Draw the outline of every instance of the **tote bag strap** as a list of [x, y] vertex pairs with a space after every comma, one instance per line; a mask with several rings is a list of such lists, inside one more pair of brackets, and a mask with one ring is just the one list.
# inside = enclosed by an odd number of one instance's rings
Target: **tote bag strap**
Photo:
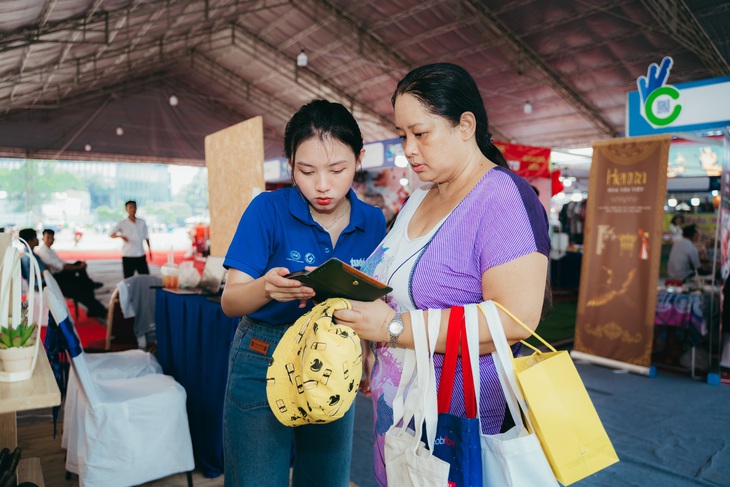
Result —
[[[423, 391], [419, 389], [419, 381], [417, 365], [418, 361], [417, 354], [417, 345], [414, 350], [404, 349], [405, 355], [401, 379], [393, 403], [393, 409], [394, 413], [393, 424], [396, 425], [402, 420], [402, 424], [400, 428], [403, 433], [406, 430], [416, 414], [423, 415], [420, 411], [421, 406], [419, 398]], [[418, 329], [423, 329], [423, 313], [420, 309], [409, 312], [411, 318], [414, 340], [414, 344], [418, 344], [421, 339], [425, 340], [425, 331], [423, 336], [418, 336]], [[422, 380], [421, 384], [426, 384]], [[417, 326], [420, 322], [421, 326]]]
[[412, 446], [415, 451], [419, 445], [425, 423], [429, 448], [432, 452], [435, 439], [435, 434], [437, 418], [436, 392], [432, 358], [439, 332], [440, 324], [440, 310], [428, 310], [428, 334], [422, 310], [409, 311], [414, 342], [414, 350], [406, 349], [401, 381], [398, 387], [393, 403], [393, 424], [397, 425], [402, 420], [400, 431], [405, 432], [413, 419], [415, 430], [414, 441]]
[[415, 432], [413, 446], [414, 452], [417, 448], [423, 433], [424, 422], [429, 415], [427, 402], [430, 378], [429, 367], [429, 352], [427, 334], [422, 310], [415, 310], [410, 312], [412, 333], [414, 341], [416, 382], [410, 386], [405, 399], [403, 428], [405, 431], [412, 418], [414, 422]]
[[441, 309], [429, 309], [427, 313], [428, 323], [426, 326], [428, 331], [428, 357], [424, 357], [429, 360], [424, 365], [428, 374], [428, 380], [427, 387], [422, 398], [424, 406], [424, 420], [426, 427], [426, 432], [427, 444], [430, 451], [433, 451], [435, 441], [438, 418], [436, 381], [433, 360], [436, 344], [440, 333], [441, 313]]
[[[498, 376], [506, 401], [508, 408], [516, 426], [525, 429], [524, 421], [527, 421], [530, 431], [534, 431], [529, 417], [526, 403], [517, 383], [513, 363], [513, 355], [506, 339], [501, 321], [494, 302], [490, 300], [476, 306], [485, 317], [495, 350], [492, 355]], [[521, 411], [525, 412], [524, 416]]]
[[455, 306], [451, 308], [448, 326], [446, 348], [438, 393], [438, 414], [449, 413], [451, 405], [457, 360], [459, 355], [459, 347], [461, 343], [462, 382], [466, 413], [466, 418], [476, 418], [475, 389], [473, 382], [472, 366], [469, 354], [469, 349], [465, 326], [464, 311], [463, 306]]
[[[492, 301], [495, 306], [501, 310], [506, 314], [519, 325], [526, 330], [533, 336], [536, 338], [552, 352], [558, 352], [551, 344], [546, 341], [533, 330], [526, 325], [518, 318], [501, 304], [495, 301]], [[540, 350], [528, 343], [523, 340], [519, 341], [527, 347], [539, 354], [541, 354]]]
[[477, 365], [472, 368], [472, 377], [476, 399], [476, 406], [477, 412], [476, 417], [480, 418], [481, 377], [480, 376], [479, 333], [478, 313], [476, 304], [469, 304], [464, 307], [465, 334], [468, 345], [468, 354], [470, 363]]
[[[404, 352], [404, 358], [400, 381], [394, 397], [392, 406], [393, 410], [393, 425], [398, 425], [404, 418], [404, 400], [406, 392], [413, 381], [416, 364], [415, 350], [406, 349]], [[412, 413], [408, 421], [404, 421], [403, 431], [406, 427], [412, 417]], [[412, 320], [415, 313], [411, 313]]]

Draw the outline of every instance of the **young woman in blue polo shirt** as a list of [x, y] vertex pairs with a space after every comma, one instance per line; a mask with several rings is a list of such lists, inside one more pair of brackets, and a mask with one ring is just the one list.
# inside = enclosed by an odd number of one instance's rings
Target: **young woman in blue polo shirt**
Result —
[[385, 236], [385, 219], [381, 210], [361, 202], [350, 187], [364, 153], [362, 136], [356, 121], [343, 105], [317, 99], [300, 108], [287, 124], [284, 137], [285, 154], [289, 161], [294, 187], [259, 194], [245, 210], [223, 264], [229, 269], [221, 304], [227, 316], [242, 316], [231, 347], [228, 382], [224, 408], [224, 462], [226, 486], [288, 486], [292, 438], [295, 444], [293, 486], [315, 486], [346, 487], [349, 483], [354, 407], [341, 419], [332, 423], [291, 428], [280, 424], [269, 409], [266, 394], [266, 371], [276, 345], [287, 328], [312, 306], [313, 290], [285, 277], [289, 273], [321, 264], [333, 256], [358, 268]]

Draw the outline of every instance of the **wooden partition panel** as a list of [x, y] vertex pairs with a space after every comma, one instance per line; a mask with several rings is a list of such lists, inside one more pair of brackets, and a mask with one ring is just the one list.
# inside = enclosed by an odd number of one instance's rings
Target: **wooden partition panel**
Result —
[[242, 213], [254, 197], [265, 189], [263, 172], [264, 152], [263, 127], [262, 117], [258, 116], [209, 135], [205, 139], [205, 151], [208, 174], [211, 256], [225, 256], [236, 229]]

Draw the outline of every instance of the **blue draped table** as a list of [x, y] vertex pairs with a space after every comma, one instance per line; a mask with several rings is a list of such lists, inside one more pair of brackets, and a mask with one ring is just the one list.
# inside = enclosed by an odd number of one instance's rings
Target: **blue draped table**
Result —
[[187, 408], [194, 453], [197, 466], [202, 469], [203, 475], [208, 478], [220, 476], [223, 472], [222, 423], [223, 406], [227, 374], [229, 350], [239, 319], [226, 317], [219, 303], [199, 295], [179, 295], [159, 289], [156, 294], [156, 305], [155, 312], [157, 343], [157, 357], [165, 373], [175, 378], [187, 391]]

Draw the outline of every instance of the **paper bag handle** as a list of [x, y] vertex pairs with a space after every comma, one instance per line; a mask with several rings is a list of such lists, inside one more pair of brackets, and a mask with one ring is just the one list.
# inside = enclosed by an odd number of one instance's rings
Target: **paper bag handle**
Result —
[[[541, 337], [533, 330], [526, 325], [518, 318], [497, 301], [492, 301], [495, 305], [517, 323], [522, 327], [528, 331], [531, 335], [535, 337], [549, 349], [553, 352], [557, 352], [557, 350], [551, 345]], [[528, 343], [523, 340], [519, 341], [524, 345], [533, 350], [538, 354], [543, 353], [535, 347]]]

